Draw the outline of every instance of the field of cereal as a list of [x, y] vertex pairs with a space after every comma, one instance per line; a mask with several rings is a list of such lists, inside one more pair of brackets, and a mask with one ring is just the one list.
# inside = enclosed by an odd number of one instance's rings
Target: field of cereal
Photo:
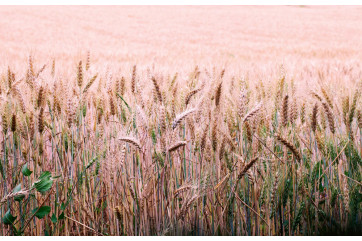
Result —
[[0, 235], [307, 235], [361, 235], [362, 217], [361, 169], [362, 161], [362, 68], [362, 6], [76, 6], [0, 6], [0, 112], [1, 116], [0, 141]]

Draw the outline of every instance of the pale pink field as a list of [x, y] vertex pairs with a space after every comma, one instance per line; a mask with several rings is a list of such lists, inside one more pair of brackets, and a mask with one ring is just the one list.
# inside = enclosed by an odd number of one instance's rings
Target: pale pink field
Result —
[[196, 65], [236, 65], [241, 66], [251, 64], [261, 66], [266, 63], [278, 65], [287, 63], [300, 66], [301, 63], [313, 64], [327, 61], [331, 63], [342, 61], [346, 64], [360, 61], [362, 54], [362, 7], [357, 6], [212, 6], [65, 6], [0, 6], [0, 66], [25, 64], [30, 52], [38, 63], [55, 58], [58, 62], [73, 65], [90, 50], [93, 63], [110, 64], [120, 64], [157, 65], [169, 68], [192, 67]]

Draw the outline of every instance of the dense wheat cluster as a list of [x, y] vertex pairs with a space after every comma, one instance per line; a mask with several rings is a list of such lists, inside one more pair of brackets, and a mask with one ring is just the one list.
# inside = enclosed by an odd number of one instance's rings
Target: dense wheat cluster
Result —
[[[56, 64], [56, 59], [43, 66], [30, 55], [26, 69], [17, 72], [11, 68], [1, 70], [0, 83], [1, 132], [0, 189], [0, 235], [304, 235], [361, 233], [361, 186], [362, 116], [360, 67], [341, 65], [305, 68], [290, 74], [281, 67], [270, 74], [267, 79], [250, 78], [248, 72], [235, 73], [226, 68], [206, 68], [197, 66], [188, 72], [168, 73], [157, 70], [157, 66], [146, 68], [135, 65], [117, 71], [107, 67], [96, 72], [89, 52], [69, 71]], [[315, 79], [315, 86], [300, 86], [305, 79]], [[337, 74], [341, 81], [331, 81]]]

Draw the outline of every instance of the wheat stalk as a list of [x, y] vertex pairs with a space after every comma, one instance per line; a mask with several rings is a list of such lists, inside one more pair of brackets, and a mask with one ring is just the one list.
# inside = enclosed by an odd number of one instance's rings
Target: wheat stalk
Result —
[[275, 135], [275, 136], [277, 139], [279, 141], [290, 150], [298, 161], [302, 160], [301, 159], [301, 156], [297, 149], [293, 144], [289, 142], [281, 136], [278, 134]]
[[176, 116], [177, 117], [173, 120], [172, 124], [172, 128], [175, 129], [181, 122], [183, 120], [190, 114], [196, 111], [197, 110], [196, 108], [192, 108], [192, 109], [187, 110], [183, 112]]
[[135, 138], [131, 137], [119, 137], [118, 139], [122, 141], [128, 142], [129, 143], [133, 145], [139, 149], [140, 151], [141, 149], [141, 145], [139, 141]]

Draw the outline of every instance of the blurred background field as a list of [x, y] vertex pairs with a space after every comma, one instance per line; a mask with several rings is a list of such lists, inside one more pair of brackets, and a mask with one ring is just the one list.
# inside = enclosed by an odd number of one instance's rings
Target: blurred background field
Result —
[[343, 61], [347, 64], [354, 61], [360, 62], [362, 54], [362, 6], [96, 6], [0, 6], [0, 66], [26, 64], [29, 53], [33, 53], [35, 59], [39, 61], [54, 58], [66, 65], [74, 65], [87, 50], [92, 50], [93, 62], [103, 64], [128, 63], [141, 65], [158, 64], [179, 69], [180, 65], [192, 68], [197, 64], [211, 65], [218, 64], [243, 66], [251, 64], [260, 65], [267, 63], [279, 64], [285, 62], [297, 65], [306, 62], [311, 63]]

